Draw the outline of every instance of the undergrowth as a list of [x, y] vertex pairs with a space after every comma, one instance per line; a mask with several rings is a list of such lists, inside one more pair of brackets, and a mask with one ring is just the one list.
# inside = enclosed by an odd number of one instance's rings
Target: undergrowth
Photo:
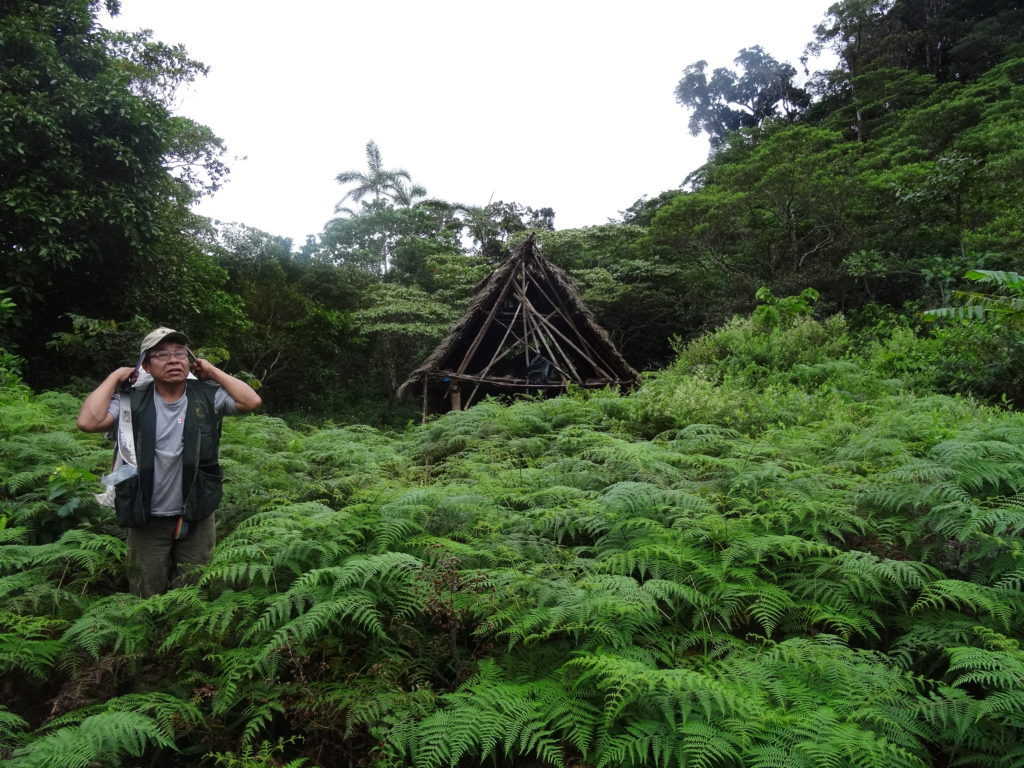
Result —
[[358, 426], [295, 430], [275, 418], [256, 416], [226, 422], [222, 456], [229, 481], [218, 521], [220, 543], [199, 584], [144, 601], [124, 594], [122, 537], [91, 497], [110, 452], [101, 439], [72, 432], [76, 399], [10, 386], [0, 392], [0, 502], [0, 755], [12, 768], [105, 765], [466, 766], [470, 765], [822, 767], [1019, 766], [1024, 764], [1024, 597], [1024, 419], [1019, 415], [932, 393], [892, 377], [891, 357], [875, 346], [870, 358], [853, 356], [840, 318], [821, 323], [802, 317], [767, 331], [743, 320], [680, 351], [679, 362], [626, 397], [608, 393], [501, 405], [490, 401], [392, 436]]

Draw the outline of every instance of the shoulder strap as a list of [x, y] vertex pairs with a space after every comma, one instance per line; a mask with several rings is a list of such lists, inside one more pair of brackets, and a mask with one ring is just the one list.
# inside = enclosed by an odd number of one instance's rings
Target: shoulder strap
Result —
[[117, 441], [118, 451], [124, 463], [137, 467], [138, 463], [136, 455], [134, 433], [132, 419], [132, 393], [131, 384], [121, 387], [119, 423], [117, 430]]

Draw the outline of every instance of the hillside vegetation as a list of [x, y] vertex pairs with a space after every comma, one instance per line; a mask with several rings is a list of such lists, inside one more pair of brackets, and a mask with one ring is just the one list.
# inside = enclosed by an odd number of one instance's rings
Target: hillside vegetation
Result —
[[827, 767], [1020, 766], [1024, 760], [1023, 550], [1024, 420], [1019, 414], [929, 392], [920, 372], [893, 378], [890, 362], [913, 334], [855, 346], [841, 316], [825, 320], [759, 314], [682, 347], [676, 363], [627, 397], [608, 393], [505, 405], [489, 402], [395, 434], [358, 426], [293, 429], [266, 415], [228, 421], [223, 448], [228, 498], [218, 516], [222, 539], [199, 584], [144, 601], [124, 593], [122, 540], [91, 496], [109, 451], [98, 437], [69, 432], [79, 400], [10, 383], [2, 390], [0, 466], [5, 522], [0, 549], [0, 753], [11, 768], [119, 765], [330, 766], [462, 765]]
[[[648, 371], [673, 361], [673, 338], [692, 339], [754, 308], [754, 295], [764, 285], [779, 297], [816, 289], [822, 312], [843, 312], [857, 329], [902, 324], [930, 337], [934, 329], [918, 327], [917, 311], [948, 305], [970, 269], [1022, 271], [1024, 196], [1019, 181], [1024, 163], [1024, 12], [1016, 0], [845, 0], [822, 8], [822, 23], [808, 32], [810, 53], [825, 52], [831, 68], [803, 73], [776, 55], [797, 61], [800, 51], [767, 53], [753, 42], [730, 62], [688, 62], [681, 50], [676, 101], [689, 112], [691, 130], [709, 137], [711, 153], [701, 169], [678, 168], [680, 187], [623, 203], [618, 221], [557, 231], [558, 213], [538, 201], [437, 200], [374, 141], [367, 142], [365, 168], [323, 170], [338, 181], [336, 216], [300, 245], [246, 223], [218, 224], [190, 212], [193, 201], [215, 192], [227, 176], [224, 143], [208, 129], [174, 113], [180, 88], [201, 86], [206, 69], [180, 46], [102, 29], [97, 22], [100, 7], [117, 8], [116, 0], [9, 0], [0, 10], [0, 70], [4, 108], [0, 138], [0, 252], [4, 261], [0, 298], [16, 307], [16, 321], [0, 326], [0, 370], [16, 366], [30, 386], [85, 391], [126, 360], [143, 334], [160, 325], [185, 330], [207, 356], [258, 385], [270, 413], [395, 426], [417, 416], [415, 405], [394, 402], [395, 389], [437, 343], [467, 307], [473, 286], [532, 231], [543, 253], [577, 280], [585, 302], [634, 367]], [[1024, 351], [1014, 330], [990, 324], [964, 337], [953, 328], [938, 331], [949, 363], [937, 388], [1020, 403], [1024, 397]], [[635, 136], [637, 162], [665, 165]], [[280, 189], [280, 206], [292, 204], [288, 189]]]

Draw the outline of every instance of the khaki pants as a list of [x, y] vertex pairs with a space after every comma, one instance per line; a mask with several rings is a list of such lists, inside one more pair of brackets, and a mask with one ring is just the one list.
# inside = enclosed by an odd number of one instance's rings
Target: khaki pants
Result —
[[188, 523], [187, 535], [177, 542], [172, 538], [179, 518], [152, 518], [143, 526], [128, 529], [127, 543], [128, 557], [128, 575], [131, 594], [145, 598], [195, 582], [197, 578], [196, 567], [209, 564], [216, 539], [215, 519], [212, 515], [204, 520]]

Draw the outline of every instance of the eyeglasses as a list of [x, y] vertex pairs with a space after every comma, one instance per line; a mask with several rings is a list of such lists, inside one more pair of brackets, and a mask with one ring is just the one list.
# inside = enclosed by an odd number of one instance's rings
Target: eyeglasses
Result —
[[188, 358], [188, 351], [165, 351], [167, 350], [150, 353], [146, 358], [152, 360], [154, 359], [162, 362], [173, 358], [181, 360], [184, 360]]

